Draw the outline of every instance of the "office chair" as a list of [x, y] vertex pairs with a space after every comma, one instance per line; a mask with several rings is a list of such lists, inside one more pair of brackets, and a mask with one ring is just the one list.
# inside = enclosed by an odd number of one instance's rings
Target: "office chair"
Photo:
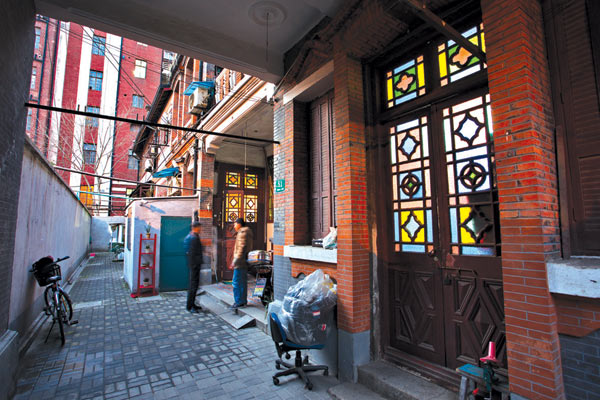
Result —
[[[276, 365], [276, 369], [280, 370], [283, 366], [287, 369], [273, 375], [273, 381], [274, 385], [279, 385], [279, 377], [293, 374], [297, 374], [305, 383], [307, 389], [312, 390], [313, 386], [306, 373], [310, 372], [323, 370], [323, 375], [328, 376], [328, 366], [324, 365], [308, 365], [308, 354], [302, 359], [301, 350], [318, 349], [322, 349], [324, 344], [308, 346], [300, 345], [287, 340], [284, 330], [276, 313], [270, 313], [270, 327], [271, 335], [276, 347], [279, 359], [275, 360]], [[281, 360], [284, 353], [287, 360], [291, 358], [289, 352], [296, 350], [296, 356], [293, 364]]]

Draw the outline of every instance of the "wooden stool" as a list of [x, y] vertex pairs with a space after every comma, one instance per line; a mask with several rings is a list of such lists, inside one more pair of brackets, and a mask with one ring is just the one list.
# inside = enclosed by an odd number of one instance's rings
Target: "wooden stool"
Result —
[[[470, 394], [475, 387], [475, 384], [479, 384], [485, 386], [485, 382], [483, 378], [483, 369], [479, 367], [470, 364], [466, 364], [456, 369], [456, 371], [461, 377], [461, 383], [459, 393], [459, 400], [466, 400], [472, 398]], [[508, 400], [510, 395], [508, 383], [500, 376], [500, 381], [492, 384], [492, 389], [501, 393], [501, 400]]]

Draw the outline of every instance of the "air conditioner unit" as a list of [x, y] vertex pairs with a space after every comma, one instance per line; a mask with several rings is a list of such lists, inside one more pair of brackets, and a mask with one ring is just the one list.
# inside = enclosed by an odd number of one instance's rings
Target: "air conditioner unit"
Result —
[[210, 92], [207, 88], [197, 87], [194, 91], [189, 98], [189, 103], [188, 111], [189, 113], [200, 114], [204, 110], [208, 108], [210, 99]]
[[39, 61], [43, 60], [42, 59], [41, 55], [37, 54], [34, 54], [34, 60]]

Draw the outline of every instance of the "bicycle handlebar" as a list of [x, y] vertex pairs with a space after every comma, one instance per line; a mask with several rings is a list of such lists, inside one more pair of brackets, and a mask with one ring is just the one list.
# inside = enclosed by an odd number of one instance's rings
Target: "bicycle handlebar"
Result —
[[59, 258], [54, 261], [54, 263], [57, 263], [65, 260], [70, 258], [70, 256], [67, 256], [63, 258]]

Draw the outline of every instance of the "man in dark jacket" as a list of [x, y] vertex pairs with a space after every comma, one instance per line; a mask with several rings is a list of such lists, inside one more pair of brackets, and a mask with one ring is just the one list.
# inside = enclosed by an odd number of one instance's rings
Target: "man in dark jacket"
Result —
[[201, 229], [201, 223], [196, 221], [191, 225], [191, 231], [184, 240], [184, 247], [186, 252], [188, 269], [189, 269], [189, 285], [186, 309], [192, 313], [196, 313], [202, 308], [195, 305], [195, 299], [199, 284], [199, 277], [202, 261], [202, 248], [199, 236]]

